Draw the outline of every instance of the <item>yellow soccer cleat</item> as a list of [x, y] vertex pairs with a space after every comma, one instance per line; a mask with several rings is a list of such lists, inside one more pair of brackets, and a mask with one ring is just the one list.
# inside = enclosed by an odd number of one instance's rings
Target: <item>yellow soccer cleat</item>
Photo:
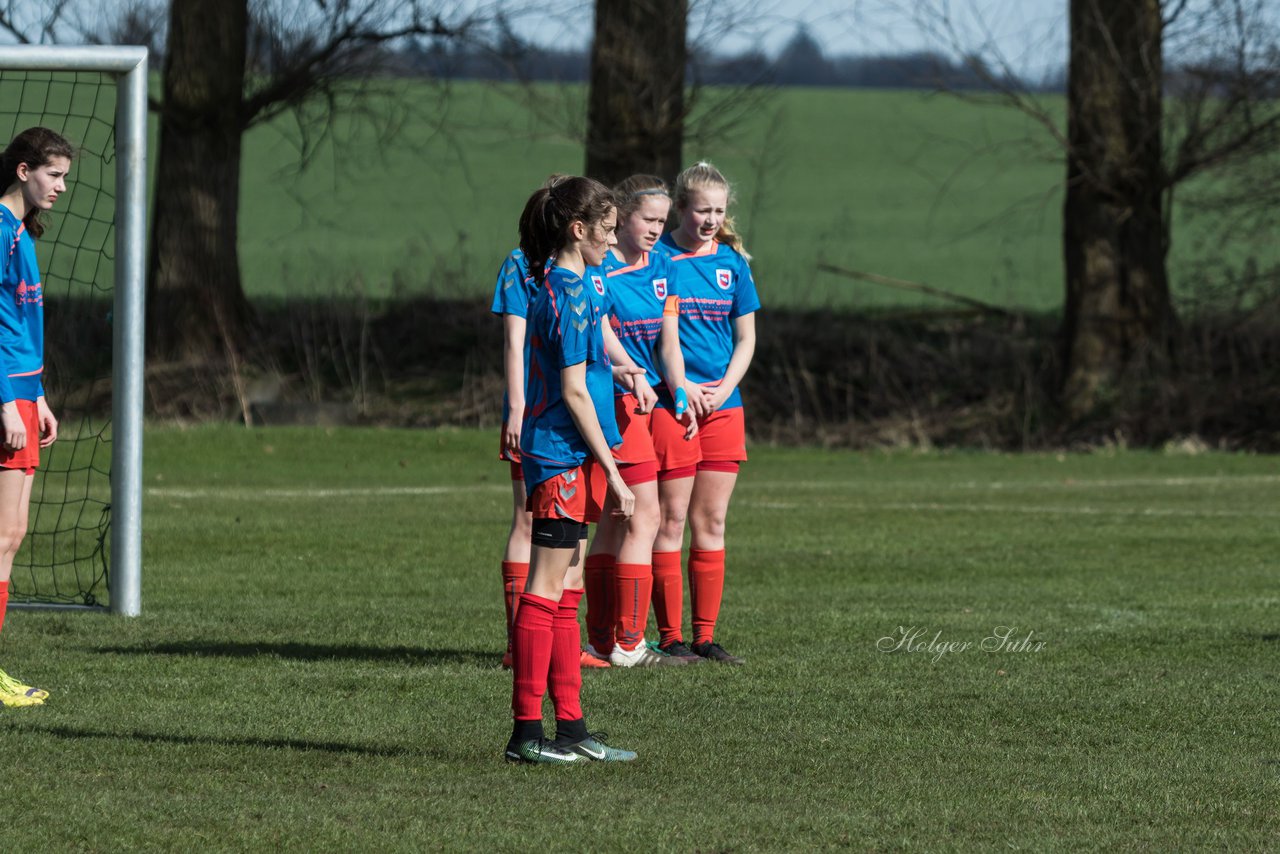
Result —
[[32, 698], [40, 702], [48, 698], [50, 692], [21, 683], [0, 669], [0, 694]]
[[21, 694], [16, 694], [0, 693], [0, 705], [9, 708], [16, 708], [43, 705], [43, 698]]

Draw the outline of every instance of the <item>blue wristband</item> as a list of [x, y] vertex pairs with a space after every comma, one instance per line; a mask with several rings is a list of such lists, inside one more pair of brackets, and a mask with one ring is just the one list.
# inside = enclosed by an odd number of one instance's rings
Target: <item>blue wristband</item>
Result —
[[683, 415], [688, 405], [686, 392], [683, 388], [679, 388], [674, 392], [675, 412], [675, 416], [678, 418]]

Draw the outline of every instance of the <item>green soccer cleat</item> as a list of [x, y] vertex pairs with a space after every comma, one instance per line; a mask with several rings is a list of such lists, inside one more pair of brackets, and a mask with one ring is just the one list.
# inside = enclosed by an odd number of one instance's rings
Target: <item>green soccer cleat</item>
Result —
[[50, 692], [21, 683], [0, 669], [0, 694], [17, 695], [34, 698], [40, 701], [48, 698]]
[[584, 761], [584, 757], [569, 749], [562, 747], [547, 739], [530, 739], [522, 742], [510, 742], [507, 747], [504, 756], [508, 762], [531, 764], [550, 764], [565, 765]]
[[612, 747], [607, 744], [607, 733], [593, 733], [588, 738], [567, 748], [580, 757], [593, 761], [631, 762], [637, 759], [637, 753], [628, 750]]

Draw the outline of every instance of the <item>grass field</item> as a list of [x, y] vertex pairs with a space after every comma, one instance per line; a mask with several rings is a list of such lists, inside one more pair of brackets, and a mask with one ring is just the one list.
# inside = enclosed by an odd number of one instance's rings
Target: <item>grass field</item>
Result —
[[[587, 674], [583, 693], [590, 724], [642, 754], [632, 766], [547, 769], [507, 767], [498, 757], [508, 732], [509, 676], [497, 665], [503, 637], [497, 563], [510, 499], [491, 433], [206, 429], [153, 429], [147, 435], [144, 612], [139, 620], [11, 611], [0, 644], [3, 667], [54, 692], [46, 707], [0, 713], [0, 754], [7, 758], [2, 797], [10, 833], [48, 850], [675, 850], [1217, 848], [1280, 848], [1275, 718], [1280, 612], [1275, 586], [1280, 458], [1115, 452], [1087, 455], [855, 454], [754, 447], [730, 516], [730, 571], [720, 637], [747, 667]], [[1004, 625], [1021, 649], [982, 650]], [[925, 649], [884, 651], [914, 627]]]

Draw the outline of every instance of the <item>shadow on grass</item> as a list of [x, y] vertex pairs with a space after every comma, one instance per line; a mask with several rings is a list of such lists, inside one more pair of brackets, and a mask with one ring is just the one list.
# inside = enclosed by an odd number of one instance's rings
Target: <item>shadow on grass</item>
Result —
[[273, 750], [280, 749], [303, 752], [322, 752], [336, 754], [349, 754], [382, 757], [424, 757], [443, 761], [451, 758], [443, 751], [436, 751], [419, 747], [411, 748], [387, 747], [301, 739], [241, 738], [153, 733], [139, 731], [125, 732], [100, 731], [61, 726], [28, 725], [23, 727], [24, 731], [68, 739], [107, 740], [118, 742], [125, 739], [150, 744], [173, 744], [195, 746], [238, 747]]
[[201, 641], [194, 640], [129, 647], [102, 647], [97, 649], [99, 653], [129, 655], [166, 655], [208, 657], [248, 658], [269, 657], [308, 661], [351, 660], [369, 662], [389, 662], [423, 666], [458, 664], [487, 669], [494, 669], [499, 664], [499, 653], [470, 650], [313, 644], [306, 643]]

